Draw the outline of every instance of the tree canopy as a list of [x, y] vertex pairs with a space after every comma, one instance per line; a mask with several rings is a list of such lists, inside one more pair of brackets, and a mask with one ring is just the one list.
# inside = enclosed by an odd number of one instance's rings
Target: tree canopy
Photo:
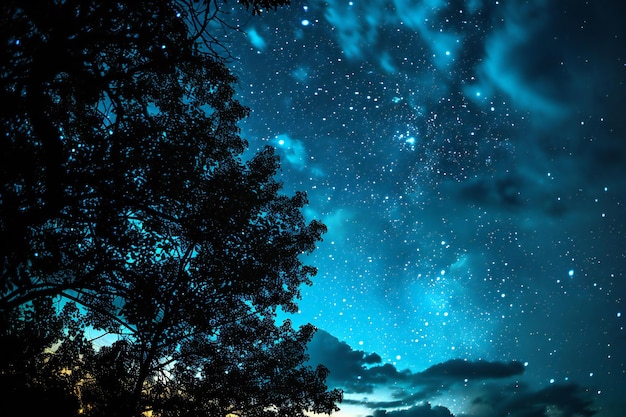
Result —
[[[305, 194], [283, 195], [275, 175], [280, 165], [272, 148], [263, 148], [245, 162], [241, 156], [247, 146], [236, 125], [249, 111], [234, 98], [234, 78], [213, 46], [220, 41], [209, 32], [219, 20], [219, 3], [202, 1], [6, 1], [0, 5], [0, 124], [2, 131], [0, 164], [0, 343], [13, 348], [0, 362], [0, 377], [7, 389], [4, 400], [13, 402], [19, 393], [37, 396], [42, 407], [53, 405], [68, 415], [117, 416], [155, 415], [170, 416], [253, 416], [302, 415], [306, 412], [330, 413], [341, 399], [341, 393], [325, 386], [327, 369], [306, 367], [305, 348], [315, 329], [308, 324], [295, 331], [289, 322], [275, 323], [277, 309], [295, 312], [302, 284], [309, 285], [316, 269], [303, 263], [304, 255], [312, 251], [326, 229], [319, 221], [306, 222], [300, 209], [307, 203]], [[288, 3], [284, 0], [239, 1], [253, 14]], [[113, 342], [95, 350], [86, 330], [114, 336]]]

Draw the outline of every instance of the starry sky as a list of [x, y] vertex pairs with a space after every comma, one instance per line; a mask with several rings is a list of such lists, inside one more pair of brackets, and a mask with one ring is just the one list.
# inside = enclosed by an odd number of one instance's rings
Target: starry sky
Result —
[[307, 191], [310, 203], [304, 211], [308, 219], [321, 219], [329, 228], [318, 248], [306, 261], [320, 269], [312, 287], [304, 287], [299, 313], [291, 318], [296, 325], [311, 322], [320, 329], [309, 347], [312, 363], [324, 363], [331, 371], [329, 383], [346, 391], [340, 416], [411, 417], [434, 416], [582, 416], [595, 409], [597, 416], [621, 416], [626, 406], [626, 239], [624, 226], [626, 178], [626, 6], [619, 1], [523, 0], [294, 0], [291, 6], [255, 17], [234, 13], [227, 16], [246, 32], [227, 34], [225, 44], [235, 59], [230, 65], [238, 78], [238, 97], [253, 113], [240, 125], [252, 151], [270, 144], [281, 157], [284, 192]]

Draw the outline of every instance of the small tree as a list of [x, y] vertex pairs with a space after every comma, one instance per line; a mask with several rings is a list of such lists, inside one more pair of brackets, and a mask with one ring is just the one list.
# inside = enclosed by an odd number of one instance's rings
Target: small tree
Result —
[[[312, 251], [326, 229], [319, 221], [305, 222], [300, 209], [308, 202], [302, 192], [290, 197], [280, 194], [281, 185], [274, 178], [280, 163], [271, 148], [262, 149], [245, 164], [240, 157], [246, 147], [236, 123], [248, 113], [234, 98], [233, 77], [217, 54], [207, 49], [207, 30], [216, 13], [197, 13], [215, 3], [174, 1], [115, 1], [96, 3], [67, 0], [63, 2], [5, 1], [0, 7], [0, 76], [2, 147], [0, 157], [0, 307], [3, 338], [23, 337], [35, 330], [51, 335], [40, 340], [36, 358], [50, 365], [50, 371], [79, 401], [86, 415], [139, 415], [149, 410], [155, 415], [302, 415], [306, 411], [331, 413], [342, 394], [325, 388], [326, 369], [305, 367], [305, 347], [314, 329], [308, 325], [295, 332], [289, 323], [275, 324], [277, 307], [294, 313], [301, 284], [310, 284], [316, 268], [302, 264], [302, 256]], [[94, 352], [83, 331], [86, 325], [118, 336], [116, 342]], [[12, 378], [26, 372], [17, 356], [4, 364], [0, 374]], [[257, 14], [266, 2], [242, 2]], [[24, 313], [35, 309], [41, 314], [29, 316], [29, 328], [24, 328]], [[51, 300], [65, 302], [65, 307], [51, 308]]]

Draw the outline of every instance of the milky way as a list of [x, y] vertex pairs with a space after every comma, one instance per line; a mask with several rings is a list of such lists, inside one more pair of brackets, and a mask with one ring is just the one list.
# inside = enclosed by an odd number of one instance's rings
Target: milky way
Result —
[[342, 351], [346, 359], [331, 366], [331, 382], [347, 391], [343, 414], [380, 415], [404, 411], [414, 416], [447, 415], [485, 416], [534, 412], [538, 415], [576, 415], [590, 400], [600, 416], [617, 416], [626, 405], [626, 340], [623, 321], [626, 259], [624, 230], [626, 50], [623, 7], [603, 2], [564, 1], [314, 0], [245, 20], [238, 14], [228, 16], [247, 33], [230, 35], [225, 45], [236, 59], [230, 64], [238, 78], [239, 99], [252, 109], [252, 116], [240, 125], [253, 150], [269, 144], [280, 153], [285, 192], [306, 191], [310, 201], [305, 215], [323, 221], [330, 229], [308, 262], [320, 268], [312, 286], [304, 289], [296, 324], [311, 322], [321, 329], [311, 349], [314, 360], [333, 363], [332, 355]]

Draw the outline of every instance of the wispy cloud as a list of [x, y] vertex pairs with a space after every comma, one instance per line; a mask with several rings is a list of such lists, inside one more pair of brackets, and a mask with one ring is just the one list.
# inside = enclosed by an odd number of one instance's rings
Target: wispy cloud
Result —
[[289, 164], [298, 170], [301, 170], [305, 168], [307, 155], [306, 149], [302, 141], [293, 138], [287, 134], [280, 134], [273, 140], [273, 144], [285, 158]]
[[255, 28], [251, 28], [247, 30], [247, 34], [249, 39], [253, 46], [259, 50], [264, 50], [267, 46], [267, 44], [265, 40], [259, 33]]

